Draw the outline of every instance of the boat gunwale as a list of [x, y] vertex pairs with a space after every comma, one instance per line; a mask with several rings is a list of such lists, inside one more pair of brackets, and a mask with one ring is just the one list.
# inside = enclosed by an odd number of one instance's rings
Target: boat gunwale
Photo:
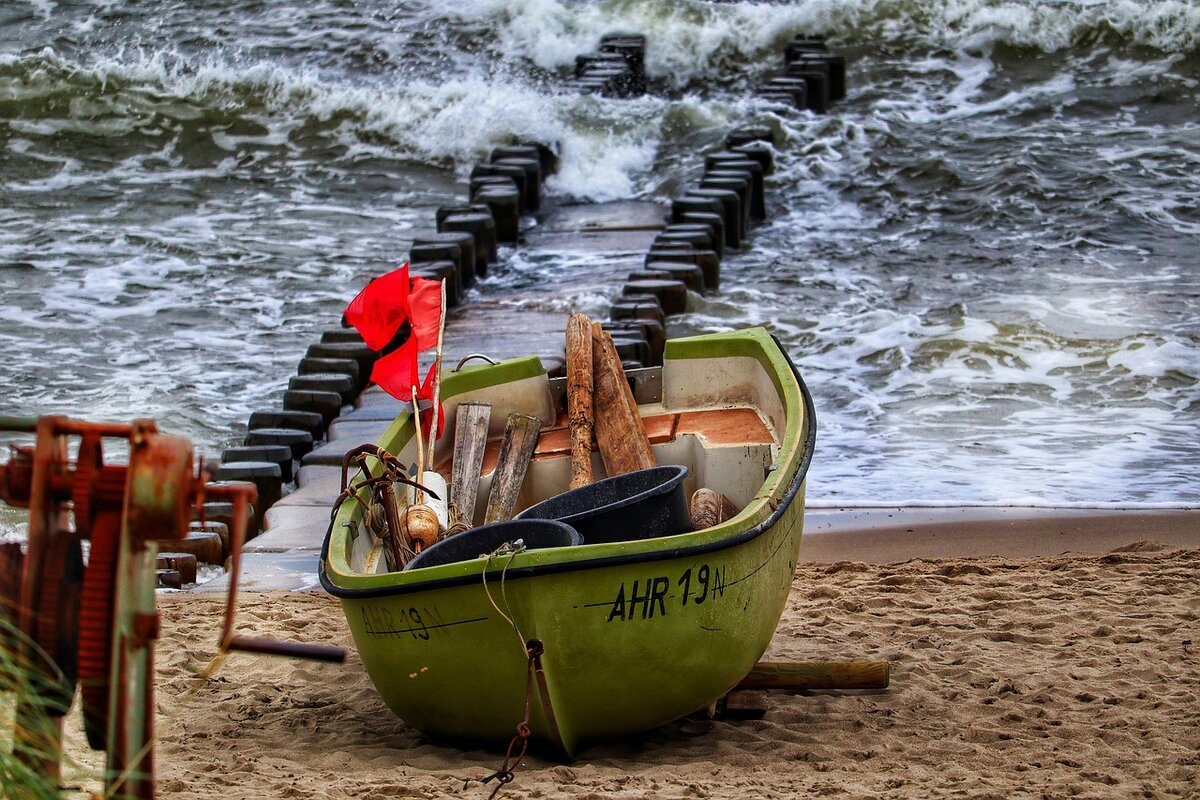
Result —
[[[811, 393], [789, 355], [775, 336], [770, 335], [797, 382], [807, 424], [807, 432], [803, 442], [803, 452], [794, 477], [778, 502], [765, 519], [754, 526], [731, 536], [681, 547], [670, 547], [545, 564], [536, 564], [506, 569], [506, 580], [512, 580], [538, 576], [668, 560], [708, 554], [735, 547], [753, 540], [772, 528], [785, 514], [804, 484], [812, 460], [816, 433], [815, 408]], [[337, 515], [331, 519], [323, 542], [317, 575], [324, 590], [339, 599], [374, 599], [412, 594], [438, 589], [474, 584], [480, 579], [478, 574], [457, 575], [389, 585], [357, 588], [339, 586], [328, 577], [326, 565]]]

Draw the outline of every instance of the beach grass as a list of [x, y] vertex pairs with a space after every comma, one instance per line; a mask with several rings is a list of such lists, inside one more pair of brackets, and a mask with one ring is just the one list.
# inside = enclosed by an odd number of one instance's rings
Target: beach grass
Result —
[[[53, 697], [53, 692], [38, 691], [38, 686], [46, 681], [21, 661], [14, 643], [21, 642], [21, 634], [8, 622], [0, 620], [0, 797], [22, 800], [57, 800], [61, 797], [57, 782], [44, 776], [34, 765], [48, 757], [57, 755], [46, 751], [36, 743], [53, 741], [59, 736], [56, 716], [60, 717], [70, 709], [64, 708], [62, 698]], [[24, 734], [18, 738], [14, 732], [19, 714]]]

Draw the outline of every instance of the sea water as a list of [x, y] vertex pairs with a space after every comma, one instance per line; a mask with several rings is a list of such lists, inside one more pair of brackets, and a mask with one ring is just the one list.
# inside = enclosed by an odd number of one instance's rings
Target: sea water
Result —
[[[239, 441], [251, 410], [276, 406], [301, 354], [368, 279], [394, 266], [438, 205], [462, 199], [466, 174], [493, 146], [518, 138], [547, 142], [559, 152], [562, 169], [545, 183], [551, 201], [668, 200], [730, 129], [749, 123], [770, 125], [779, 135], [778, 171], [769, 184], [770, 220], [723, 263], [723, 288], [668, 324], [673, 336], [763, 324], [780, 338], [814, 393], [820, 431], [808, 489], [812, 504], [975, 503], [1153, 506], [1198, 503], [1200, 451], [1200, 7], [1190, 2], [1000, 2], [996, 0], [814, 0], [796, 3], [489, 1], [434, 2], [6, 0], [0, 17], [0, 414], [68, 414], [97, 421], [152, 417], [211, 456]], [[848, 60], [849, 96], [824, 116], [787, 112], [756, 97], [755, 89], [781, 69], [783, 44], [801, 33], [823, 33]], [[564, 90], [575, 56], [592, 49], [606, 30], [646, 34], [649, 95], [624, 101]], [[553, 260], [517, 257], [473, 290], [475, 299], [516, 298], [524, 285], [561, 282], [566, 269]]]

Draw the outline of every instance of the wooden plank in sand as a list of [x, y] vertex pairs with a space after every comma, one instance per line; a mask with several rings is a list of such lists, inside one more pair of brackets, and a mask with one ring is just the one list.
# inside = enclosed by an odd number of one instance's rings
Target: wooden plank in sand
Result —
[[890, 682], [890, 664], [883, 661], [865, 662], [759, 662], [737, 686], [737, 690], [764, 689], [780, 689], [796, 691], [813, 690], [883, 689], [888, 687]]

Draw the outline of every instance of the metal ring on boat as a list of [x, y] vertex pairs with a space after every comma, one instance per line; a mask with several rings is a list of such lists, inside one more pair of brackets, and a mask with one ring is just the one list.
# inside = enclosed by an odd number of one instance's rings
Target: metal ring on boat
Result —
[[461, 359], [451, 372], [458, 372], [469, 361], [473, 359], [482, 359], [492, 365], [496, 365], [500, 363], [485, 354], [479, 353], [474, 353], [466, 356]]

